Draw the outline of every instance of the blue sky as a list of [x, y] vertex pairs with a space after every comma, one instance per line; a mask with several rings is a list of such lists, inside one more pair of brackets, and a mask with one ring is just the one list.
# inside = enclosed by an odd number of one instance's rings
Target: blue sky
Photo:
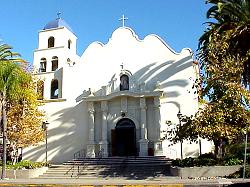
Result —
[[204, 0], [9, 0], [7, 1], [1, 0], [0, 7], [0, 15], [1, 19], [0, 28], [0, 38], [3, 42], [13, 46], [15, 52], [20, 52], [23, 58], [30, 62], [33, 62], [33, 51], [38, 47], [38, 31], [42, 29], [50, 21], [56, 19], [58, 12], [63, 12], [61, 16], [70, 26], [78, 38], [78, 54], [81, 55], [89, 44], [95, 41], [106, 43], [114, 30], [121, 26], [121, 22], [117, 20], [124, 14], [128, 19], [125, 25], [132, 28], [141, 39], [150, 34], [157, 34], [172, 48], [179, 53], [182, 48], [189, 47], [194, 51], [197, 49], [198, 39], [204, 31], [206, 26], [202, 23], [206, 22], [206, 12], [208, 8]]

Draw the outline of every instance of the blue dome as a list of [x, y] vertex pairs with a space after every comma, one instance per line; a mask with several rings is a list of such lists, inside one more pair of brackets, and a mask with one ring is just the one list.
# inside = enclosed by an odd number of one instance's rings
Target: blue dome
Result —
[[45, 25], [44, 29], [42, 30], [52, 29], [61, 27], [65, 27], [73, 33], [73, 31], [70, 27], [63, 19], [59, 18], [56, 18], [58, 19], [52, 21]]

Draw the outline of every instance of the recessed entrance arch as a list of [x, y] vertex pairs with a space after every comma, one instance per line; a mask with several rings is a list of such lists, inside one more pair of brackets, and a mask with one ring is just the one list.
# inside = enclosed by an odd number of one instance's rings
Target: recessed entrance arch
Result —
[[136, 156], [136, 127], [134, 123], [131, 119], [126, 118], [122, 118], [122, 119], [118, 121], [115, 128], [112, 132], [112, 155], [115, 156]]

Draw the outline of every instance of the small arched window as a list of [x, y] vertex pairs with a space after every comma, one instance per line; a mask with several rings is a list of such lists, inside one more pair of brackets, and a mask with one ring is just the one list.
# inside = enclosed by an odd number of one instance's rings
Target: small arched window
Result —
[[120, 91], [129, 90], [129, 79], [128, 75], [124, 74], [120, 77]]
[[58, 57], [57, 56], [53, 56], [52, 59], [52, 71], [54, 71], [58, 69]]
[[37, 82], [37, 89], [38, 99], [41, 100], [44, 98], [44, 82], [40, 80]]
[[72, 48], [71, 47], [71, 43], [72, 43], [70, 39], [68, 41], [68, 49]]
[[54, 47], [55, 42], [55, 38], [51, 36], [50, 38], [49, 36], [48, 43], [48, 48]]
[[41, 58], [40, 63], [39, 73], [40, 72], [46, 72], [46, 67], [47, 63], [46, 58]]
[[57, 99], [59, 95], [58, 82], [58, 80], [57, 79], [53, 79], [51, 82], [51, 99]]

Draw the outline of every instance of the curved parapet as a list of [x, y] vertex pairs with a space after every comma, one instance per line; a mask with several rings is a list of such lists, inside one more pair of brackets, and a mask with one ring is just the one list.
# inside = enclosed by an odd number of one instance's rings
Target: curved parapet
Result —
[[106, 44], [98, 41], [91, 43], [87, 48], [82, 55], [81, 60], [87, 63], [102, 62], [110, 61], [114, 63], [118, 63], [117, 67], [124, 62], [125, 66], [135, 61], [140, 62], [144, 64], [149, 61], [160, 62], [165, 61], [165, 59], [172, 60], [174, 61], [187, 56], [192, 56], [193, 52], [188, 48], [183, 48], [180, 53], [173, 50], [162, 38], [157, 35], [153, 34], [147, 35], [142, 41], [131, 28], [127, 27], [120, 27], [114, 31]]

